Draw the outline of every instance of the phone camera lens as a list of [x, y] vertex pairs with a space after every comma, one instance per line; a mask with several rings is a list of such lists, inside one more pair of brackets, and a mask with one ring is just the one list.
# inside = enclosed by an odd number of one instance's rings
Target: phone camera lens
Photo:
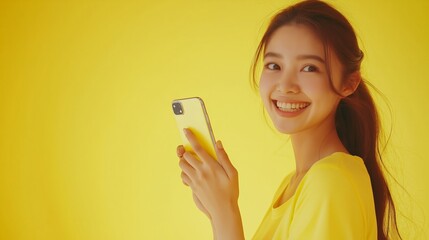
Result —
[[183, 110], [182, 106], [180, 102], [174, 102], [172, 105], [173, 111], [175, 114], [176, 115], [181, 115], [183, 114]]

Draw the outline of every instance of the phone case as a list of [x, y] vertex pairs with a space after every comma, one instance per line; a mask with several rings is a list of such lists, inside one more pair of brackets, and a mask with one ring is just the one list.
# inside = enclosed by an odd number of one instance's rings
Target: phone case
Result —
[[217, 159], [214, 146], [215, 146], [215, 140], [207, 112], [204, 103], [202, 99], [198, 97], [194, 97], [190, 98], [180, 99], [173, 100], [172, 104], [174, 115], [176, 120], [180, 135], [183, 141], [184, 148], [188, 151], [192, 151], [190, 144], [185, 135], [183, 131], [184, 128], [189, 128], [195, 135], [199, 142], [203, 147], [213, 158]]

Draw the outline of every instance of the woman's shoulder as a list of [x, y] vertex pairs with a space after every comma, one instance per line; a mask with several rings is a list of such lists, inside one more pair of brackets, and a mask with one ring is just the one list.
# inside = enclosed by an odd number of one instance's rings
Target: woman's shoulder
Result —
[[[376, 226], [375, 219], [375, 212], [370, 180], [363, 161], [361, 158], [344, 153], [335, 153], [318, 161], [312, 166], [303, 179], [300, 186], [297, 190], [295, 201], [294, 217], [295, 225], [291, 228], [295, 229], [297, 235], [310, 233], [313, 237], [318, 229], [317, 236], [336, 234], [353, 237], [360, 236], [364, 236]], [[310, 226], [305, 225], [309, 222], [315, 222]], [[335, 228], [335, 233], [327, 231]], [[301, 232], [301, 226], [305, 226]], [[364, 237], [358, 237], [356, 238], [363, 239]], [[340, 239], [345, 239], [348, 237], [343, 237]], [[313, 217], [313, 221], [309, 220]]]
[[362, 158], [345, 153], [341, 152], [336, 152], [326, 157], [321, 159], [315, 163], [313, 165], [308, 172], [308, 175], [318, 177], [323, 176], [328, 178], [332, 178], [355, 177], [369, 177], [364, 163]]
[[360, 157], [340, 152], [336, 152], [324, 158], [313, 164], [313, 165], [307, 173], [303, 180], [303, 184], [306, 188], [310, 188], [325, 191], [350, 191], [353, 189], [361, 191], [366, 189], [371, 186], [370, 183], [370, 178], [363, 161]]

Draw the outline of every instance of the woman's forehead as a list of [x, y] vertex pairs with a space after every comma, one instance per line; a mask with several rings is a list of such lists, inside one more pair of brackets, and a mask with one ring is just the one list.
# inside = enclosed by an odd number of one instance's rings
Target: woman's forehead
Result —
[[324, 57], [324, 46], [322, 42], [316, 34], [308, 27], [302, 24], [292, 24], [290, 25], [285, 25], [277, 29], [271, 36], [268, 40], [265, 48], [265, 52], [279, 52], [291, 54], [293, 55], [298, 54], [316, 54]]

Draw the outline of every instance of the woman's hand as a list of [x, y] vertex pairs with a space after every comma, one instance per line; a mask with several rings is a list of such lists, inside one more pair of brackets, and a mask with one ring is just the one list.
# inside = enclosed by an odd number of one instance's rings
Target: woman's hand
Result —
[[216, 142], [215, 150], [217, 157], [217, 161], [200, 145], [195, 136], [189, 129], [184, 129], [185, 134], [190, 143], [194, 153], [186, 151], [183, 146], [178, 146], [177, 150], [177, 154], [180, 159], [179, 165], [182, 170], [181, 176], [183, 183], [192, 189], [194, 201], [198, 208], [208, 216], [212, 224], [214, 239], [230, 240], [239, 240], [244, 239], [244, 234], [241, 217], [238, 205], [239, 190], [238, 177], [237, 171], [231, 163], [220, 141]]
[[183, 146], [178, 146], [177, 150], [177, 154], [180, 159], [179, 165], [182, 170], [181, 176], [183, 183], [191, 188], [193, 192], [194, 201], [198, 208], [203, 212], [212, 220], [212, 217], [222, 213], [227, 208], [236, 207], [239, 195], [238, 175], [237, 171], [231, 163], [220, 141], [216, 142], [215, 148], [218, 160], [217, 161], [204, 150], [197, 140], [194, 134], [188, 129], [183, 129], [189, 141], [195, 154], [191, 152], [186, 152]]

